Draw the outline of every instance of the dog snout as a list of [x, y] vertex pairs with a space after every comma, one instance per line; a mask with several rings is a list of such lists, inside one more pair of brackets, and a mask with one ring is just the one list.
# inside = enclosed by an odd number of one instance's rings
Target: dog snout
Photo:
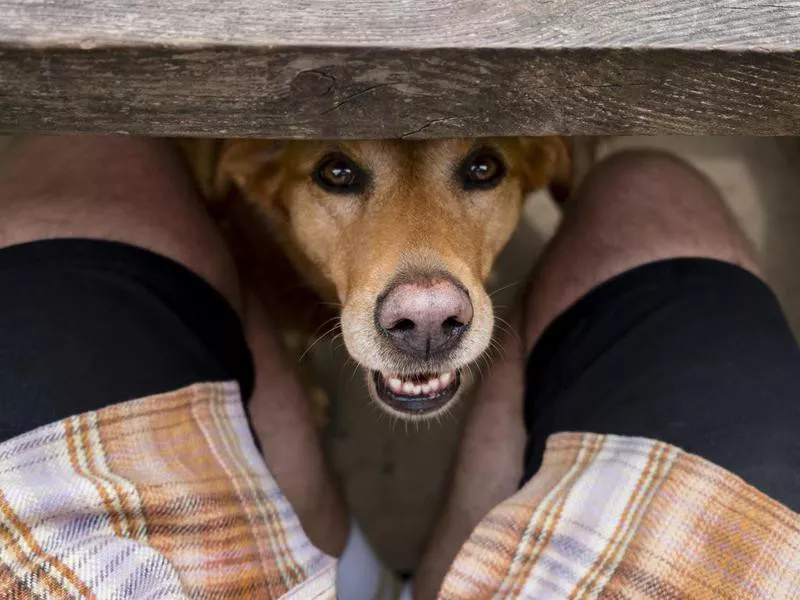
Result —
[[428, 359], [431, 355], [448, 351], [454, 347], [471, 322], [473, 315], [473, 307], [467, 292], [450, 279], [424, 279], [394, 285], [378, 302], [376, 319], [378, 326], [396, 348], [417, 358]]

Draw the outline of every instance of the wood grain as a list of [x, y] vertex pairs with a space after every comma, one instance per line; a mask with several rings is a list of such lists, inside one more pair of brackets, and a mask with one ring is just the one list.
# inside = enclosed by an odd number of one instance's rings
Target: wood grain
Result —
[[763, 2], [756, 0], [547, 0], [373, 0], [347, 4], [325, 0], [176, 0], [166, 3], [143, 0], [0, 0], [0, 130], [97, 131], [166, 135], [358, 138], [562, 134], [800, 134], [800, 0]]

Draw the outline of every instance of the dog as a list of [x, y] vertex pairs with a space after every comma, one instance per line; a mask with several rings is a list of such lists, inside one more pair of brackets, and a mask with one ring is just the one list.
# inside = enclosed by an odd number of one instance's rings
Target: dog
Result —
[[[231, 197], [243, 198], [269, 231], [270, 239], [302, 281], [297, 289], [311, 289], [320, 301], [339, 307], [341, 331], [348, 353], [365, 371], [371, 397], [388, 413], [404, 419], [431, 418], [447, 410], [463, 393], [469, 369], [489, 348], [495, 322], [492, 304], [484, 286], [495, 259], [515, 229], [528, 193], [548, 185], [560, 201], [569, 194], [573, 179], [570, 144], [562, 137], [351, 141], [288, 141], [241, 139], [184, 144], [201, 190], [213, 205]], [[289, 314], [307, 301], [282, 302]], [[302, 325], [308, 316], [294, 320]]]

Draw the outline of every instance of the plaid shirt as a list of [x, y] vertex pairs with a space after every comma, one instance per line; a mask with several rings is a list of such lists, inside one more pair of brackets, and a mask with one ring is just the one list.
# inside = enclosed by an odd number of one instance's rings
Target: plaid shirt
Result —
[[[334, 598], [336, 560], [313, 548], [255, 448], [235, 384], [198, 384], [172, 393], [128, 402], [47, 425], [0, 445], [0, 598], [210, 598]], [[800, 517], [721, 468], [669, 445], [648, 440], [587, 434], [561, 434], [551, 437], [540, 472], [514, 496], [493, 510], [480, 524], [460, 552], [443, 584], [441, 599], [500, 598], [800, 598]]]

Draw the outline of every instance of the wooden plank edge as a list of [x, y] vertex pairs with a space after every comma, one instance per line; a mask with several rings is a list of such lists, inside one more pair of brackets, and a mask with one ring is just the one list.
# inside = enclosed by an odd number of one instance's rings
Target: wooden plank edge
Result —
[[773, 135], [800, 134], [800, 53], [701, 51], [669, 49], [444, 49], [212, 47], [192, 49], [155, 47], [74, 49], [57, 48], [37, 49], [0, 46], [0, 131], [98, 132], [154, 135], [295, 138], [393, 138], [474, 137], [501, 135], [740, 134]]

